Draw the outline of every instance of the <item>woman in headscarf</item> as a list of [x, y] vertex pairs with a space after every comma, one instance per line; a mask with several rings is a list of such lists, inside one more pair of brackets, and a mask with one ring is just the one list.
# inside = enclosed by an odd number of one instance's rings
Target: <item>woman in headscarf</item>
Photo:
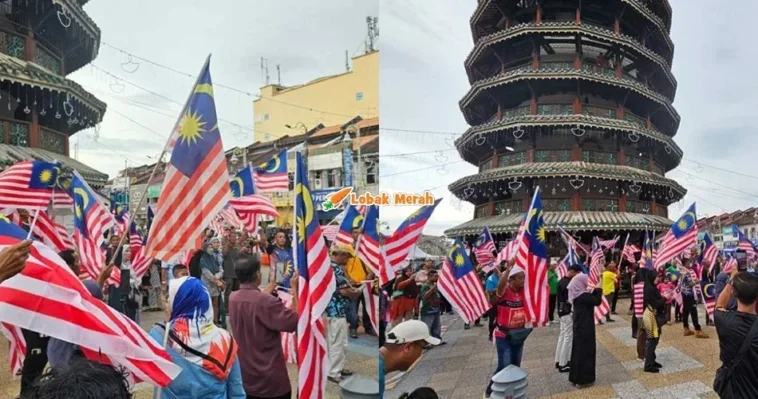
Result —
[[579, 387], [594, 384], [596, 377], [596, 348], [594, 315], [595, 307], [601, 305], [602, 295], [602, 289], [598, 286], [588, 293], [588, 275], [581, 273], [573, 278], [568, 286], [568, 301], [572, 305], [573, 317], [573, 331], [572, 350], [570, 364], [569, 381]]
[[223, 277], [223, 256], [220, 250], [220, 239], [214, 236], [209, 242], [200, 260], [200, 264], [202, 271], [202, 277], [201, 279], [208, 291], [212, 301], [213, 309], [214, 321], [217, 325], [220, 324], [219, 317], [219, 298], [224, 286]]
[[[214, 325], [213, 320], [214, 316], [208, 291], [200, 280], [192, 277], [182, 277], [172, 281], [169, 290], [169, 330], [167, 350], [173, 362], [182, 368], [182, 372], [172, 381], [170, 385], [162, 390], [162, 398], [167, 399], [179, 398], [238, 399], [246, 398], [242, 382], [240, 367], [237, 357], [238, 345], [228, 332]], [[164, 325], [160, 323], [154, 326], [150, 332], [151, 337], [162, 345], [166, 331]]]
[[655, 351], [659, 342], [661, 330], [660, 325], [665, 323], [665, 300], [657, 288], [656, 283], [658, 276], [654, 273], [645, 273], [644, 280], [643, 302], [644, 310], [642, 321], [642, 328], [646, 336], [644, 372], [658, 373], [662, 365], [656, 361], [656, 356]]

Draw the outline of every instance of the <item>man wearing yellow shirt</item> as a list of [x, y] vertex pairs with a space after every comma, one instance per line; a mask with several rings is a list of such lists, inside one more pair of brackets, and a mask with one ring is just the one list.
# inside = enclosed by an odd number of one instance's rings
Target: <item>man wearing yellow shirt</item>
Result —
[[[603, 294], [609, 304], [612, 303], [612, 298], [616, 288], [616, 282], [618, 275], [617, 265], [615, 261], [610, 261], [607, 265], [605, 270], [602, 274], [602, 284]], [[611, 319], [611, 314], [610, 309], [606, 316], [606, 322], [615, 322], [615, 320]]]
[[[359, 324], [358, 311], [360, 305], [362, 304], [363, 323], [362, 323], [367, 334], [376, 335], [373, 331], [363, 294], [358, 296], [350, 298], [351, 302], [351, 306], [348, 310], [349, 333], [351, 338], [358, 338], [357, 329]], [[345, 267], [345, 271], [349, 280], [353, 286], [358, 286], [364, 281], [373, 279], [373, 275], [358, 257], [356, 256], [349, 259]], [[353, 228], [352, 232], [354, 249], [356, 243], [362, 232], [361, 228]]]

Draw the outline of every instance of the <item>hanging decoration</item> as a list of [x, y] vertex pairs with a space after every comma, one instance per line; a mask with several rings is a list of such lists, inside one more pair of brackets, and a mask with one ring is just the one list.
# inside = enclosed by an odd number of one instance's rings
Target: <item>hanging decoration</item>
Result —
[[441, 150], [436, 152], [434, 157], [437, 162], [442, 163], [446, 162], [449, 159]]
[[665, 151], [667, 154], [671, 154], [672, 153], [672, 149], [670, 145], [668, 144], [666, 144], [665, 148], [664, 146]]
[[462, 199], [466, 199], [470, 197], [471, 197], [472, 194], [474, 194], [474, 188], [472, 188], [470, 184], [466, 187], [465, 187], [462, 193], [463, 195]]
[[121, 63], [121, 67], [125, 72], [130, 73], [130, 74], [135, 72], [139, 69], [140, 65], [139, 63], [135, 62], [134, 63], [133, 57], [131, 54], [127, 54], [127, 61], [123, 63]]
[[66, 28], [70, 27], [72, 21], [70, 16], [67, 15], [65, 7], [61, 5], [61, 9], [57, 12], [57, 16], [60, 23], [64, 28]]
[[437, 168], [437, 173], [442, 176], [446, 175], [450, 172], [446, 169], [446, 167], [444, 164]]
[[65, 115], [71, 117], [74, 111], [74, 106], [71, 102], [71, 96], [67, 92], [66, 99], [63, 104]]
[[121, 93], [125, 90], [125, 86], [118, 78], [114, 78], [114, 82], [110, 84], [109, 85], [110, 90], [114, 92], [115, 93]]
[[577, 126], [571, 129], [572, 134], [573, 134], [577, 137], [582, 137], [585, 133], [585, 129], [584, 129], [577, 125]]
[[455, 147], [455, 143], [456, 135], [454, 134], [450, 134], [450, 136], [444, 138], [444, 142], [449, 146], [451, 147]]
[[704, 172], [704, 168], [703, 167], [700, 163], [698, 163], [695, 169], [695, 172], [699, 174]]
[[28, 115], [29, 114], [31, 113], [31, 109], [29, 108], [28, 101], [28, 90], [24, 90], [25, 98], [25, 107], [23, 108], [23, 112]]
[[584, 179], [581, 179], [577, 176], [576, 176], [569, 181], [569, 182], [573, 189], [578, 190], [584, 185]]
[[508, 187], [511, 191], [515, 193], [518, 189], [522, 187], [522, 182], [517, 180], [517, 178], [515, 177], [513, 177], [511, 182], [508, 183]]
[[633, 184], [629, 185], [629, 189], [632, 193], [637, 194], [641, 191], [642, 187], [642, 186], [638, 184], [639, 183], [635, 181]]
[[628, 137], [631, 142], [636, 143], [639, 141], [640, 137], [636, 132], [631, 132]]
[[518, 140], [519, 139], [520, 139], [524, 136], [525, 132], [519, 125], [513, 132], [513, 137]]
[[484, 144], [486, 140], [486, 137], [480, 132], [478, 133], [477, 133], [475, 137], [475, 141], [476, 145], [480, 146]]

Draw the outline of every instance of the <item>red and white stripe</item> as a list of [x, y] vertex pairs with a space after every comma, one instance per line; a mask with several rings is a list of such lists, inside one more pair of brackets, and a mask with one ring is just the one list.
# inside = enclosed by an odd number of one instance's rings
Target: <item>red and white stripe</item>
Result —
[[52, 197], [51, 202], [52, 207], [56, 209], [72, 209], [74, 203], [72, 198], [66, 191], [59, 189], [54, 189]]
[[466, 324], [470, 324], [487, 311], [491, 306], [484, 292], [481, 282], [478, 277], [476, 271], [472, 270], [460, 279], [456, 279], [453, 267], [446, 258], [441, 270], [438, 285], [440, 292], [449, 302], [458, 315], [463, 319]]
[[644, 308], [644, 282], [636, 282], [634, 285], [634, 316], [640, 318], [643, 316]]
[[254, 174], [255, 183], [259, 192], [284, 192], [289, 191], [289, 180], [288, 173], [285, 172], [281, 173], [263, 173], [256, 171]]
[[611, 307], [605, 296], [602, 296], [600, 305], [594, 308], [594, 320], [595, 324], [599, 324], [606, 316], [611, 310]]
[[[521, 267], [525, 273], [524, 292], [525, 306], [528, 316], [534, 327], [546, 326], [549, 321], [548, 308], [549, 310], [549, 287], [547, 281], [547, 275], [549, 259], [539, 257], [533, 254], [530, 248], [529, 240], [525, 236], [525, 229], [520, 228], [519, 236], [517, 236], [518, 246], [518, 251], [515, 264]], [[536, 190], [529, 209], [526, 215], [531, 215], [536, 200], [540, 192]], [[526, 226], [526, 219], [523, 220], [521, 226]]]
[[0, 207], [10, 207], [21, 208], [31, 210], [46, 210], [49, 204], [53, 194], [52, 186], [50, 189], [33, 189], [29, 187], [32, 177], [34, 161], [21, 161], [10, 166], [0, 173]]
[[0, 323], [0, 332], [9, 340], [9, 355], [11, 374], [13, 379], [19, 379], [26, 353], [26, 343], [21, 328], [11, 324], [2, 322], [4, 323]]
[[385, 238], [385, 248], [387, 259], [393, 270], [400, 266], [405, 260], [415, 244], [421, 236], [424, 228], [428, 219], [424, 219], [416, 223], [413, 223], [406, 228], [400, 231], [396, 231], [390, 236]]
[[516, 257], [517, 251], [517, 245], [518, 241], [515, 239], [508, 242], [502, 249], [498, 254], [495, 261], [499, 264], [504, 261], [509, 261]]
[[193, 176], [186, 176], [172, 164], [169, 163], [150, 233], [147, 245], [147, 256], [162, 260], [173, 259], [184, 250], [201, 247], [203, 230], [223, 208], [231, 197], [228, 172], [221, 141], [219, 139], [197, 167]]
[[614, 248], [618, 242], [618, 241], [620, 237], [618, 236], [617, 236], [610, 240], [606, 240], [598, 239], [598, 242], [602, 248], [608, 249], [610, 248]]
[[559, 279], [561, 279], [566, 276], [566, 275], [568, 271], [568, 267], [567, 263], [568, 261], [568, 257], [566, 257], [560, 262], [558, 264], [555, 271], [558, 276]]
[[714, 245], [711, 245], [706, 247], [703, 253], [703, 260], [705, 261], [707, 260], [711, 266], [712, 267], [715, 263], [718, 256], [719, 252], [718, 248]]
[[[286, 363], [297, 364], [297, 348], [294, 333], [286, 332], [281, 332], [281, 340], [284, 358]], [[285, 307], [292, 309], [292, 294], [280, 290], [277, 294], [282, 301]]]
[[[30, 255], [22, 272], [0, 285], [0, 314], [4, 322], [77, 345], [81, 348], [88, 359], [123, 367], [129, 371], [130, 382], [148, 382], [154, 385], [165, 387], [181, 372], [181, 368], [175, 365], [166, 351], [147, 334], [141, 327], [100, 300], [94, 298], [70, 269], [50, 248], [40, 243], [33, 243]], [[0, 236], [0, 249], [15, 244], [20, 240], [6, 236]]]
[[58, 223], [44, 211], [40, 211], [35, 224], [33, 234], [34, 234], [41, 238], [44, 243], [52, 248], [57, 252], [69, 249], [74, 249], [74, 242], [68, 234], [63, 226]]
[[338, 233], [339, 229], [339, 225], [331, 224], [330, 225], [326, 225], [322, 226], [322, 230], [323, 234], [326, 238], [328, 241], [333, 242], [334, 241]]
[[588, 283], [590, 287], [594, 287], [598, 283], [601, 276], [601, 271], [603, 268], [605, 263], [605, 259], [604, 254], [601, 247], [598, 247], [592, 252], [590, 266]]
[[364, 286], [363, 293], [364, 302], [366, 307], [367, 312], [374, 332], [379, 332], [379, 322], [378, 324], [379, 317], [378, 310], [379, 300], [379, 296], [374, 293], [374, 282], [366, 282]]
[[731, 257], [726, 260], [724, 267], [722, 268], [722, 272], [727, 274], [733, 272], [731, 271], [738, 267], [737, 262], [737, 260], [733, 257]]
[[676, 238], [670, 229], [664, 237], [661, 244], [662, 247], [658, 256], [654, 256], [654, 267], [657, 270], [673, 258], [684, 252], [692, 246], [697, 244], [698, 230], [697, 226], [693, 226], [680, 237]]
[[247, 231], [252, 234], [258, 230], [258, 215], [264, 215], [276, 218], [279, 216], [279, 212], [270, 199], [262, 195], [254, 194], [248, 196], [230, 199], [229, 203], [236, 213]]

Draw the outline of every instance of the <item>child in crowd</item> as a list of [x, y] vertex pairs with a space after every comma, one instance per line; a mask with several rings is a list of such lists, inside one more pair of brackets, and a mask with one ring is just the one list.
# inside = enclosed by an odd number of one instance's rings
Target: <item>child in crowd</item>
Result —
[[671, 309], [673, 301], [673, 292], [675, 288], [671, 282], [668, 277], [663, 277], [662, 281], [658, 285], [658, 289], [662, 297], [666, 299], [665, 304], [666, 324], [671, 324]]

